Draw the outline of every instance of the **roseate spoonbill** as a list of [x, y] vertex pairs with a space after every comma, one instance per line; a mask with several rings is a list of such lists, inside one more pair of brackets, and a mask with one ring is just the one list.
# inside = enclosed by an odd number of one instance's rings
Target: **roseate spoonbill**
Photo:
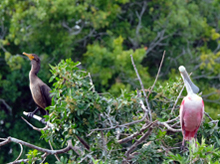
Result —
[[204, 104], [203, 99], [199, 96], [196, 94], [199, 92], [199, 88], [192, 82], [184, 66], [180, 66], [179, 69], [180, 72], [182, 77], [187, 91], [187, 95], [182, 101], [180, 108], [180, 122], [183, 136], [182, 149], [184, 146], [184, 141], [186, 140], [190, 140], [193, 138], [195, 138], [196, 140], [197, 132], [198, 130], [202, 121], [204, 112]]

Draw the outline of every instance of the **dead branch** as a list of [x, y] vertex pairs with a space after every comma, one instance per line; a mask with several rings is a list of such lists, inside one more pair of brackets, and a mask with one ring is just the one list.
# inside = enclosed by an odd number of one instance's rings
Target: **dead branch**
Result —
[[[12, 137], [10, 137], [3, 139], [4, 138], [0, 138], [5, 141], [1, 142], [0, 143], [0, 147], [7, 144], [11, 142], [18, 143], [18, 144], [26, 146], [37, 150], [41, 152], [45, 152], [44, 153], [42, 156], [43, 160], [45, 160], [48, 155], [55, 155], [65, 153], [72, 149], [73, 150], [79, 155], [83, 155], [83, 153], [78, 147], [72, 145], [72, 141], [70, 140], [67, 141], [68, 144], [67, 147], [63, 148], [64, 149], [55, 150], [51, 150], [39, 147], [35, 145], [29, 143]], [[18, 158], [13, 162], [9, 163], [12, 164], [14, 164], [24, 162], [28, 162], [28, 159], [24, 159], [18, 160], [20, 157], [21, 153], [20, 152], [19, 158]], [[37, 159], [38, 158], [34, 159], [37, 160]], [[22, 149], [23, 151], [23, 148]], [[76, 149], [77, 148], [77, 151]]]
[[37, 131], [41, 132], [42, 129], [44, 131], [50, 127], [47, 125], [43, 128], [38, 128], [34, 126], [25, 119], [26, 118], [21, 117], [31, 128]]
[[173, 35], [174, 33], [169, 34], [164, 36], [165, 32], [165, 29], [162, 30], [158, 32], [157, 31], [157, 36], [155, 38], [150, 44], [146, 52], [146, 55], [150, 52], [157, 46], [164, 45], [160, 43], [162, 42], [162, 41], [169, 37]]
[[68, 143], [67, 147], [59, 150], [51, 150], [39, 147], [35, 145], [29, 143], [22, 140], [17, 139], [12, 137], [7, 137], [5, 140], [5, 141], [0, 142], [0, 146], [2, 146], [7, 144], [11, 142], [12, 142], [16, 143], [21, 144], [30, 148], [35, 149], [42, 152], [47, 153], [49, 155], [59, 154], [67, 152], [72, 149], [72, 142], [68, 142]]
[[178, 115], [176, 118], [166, 121], [166, 123], [171, 123], [176, 121], [180, 118], [179, 117]]
[[[113, 126], [113, 125], [110, 119], [109, 118], [111, 126], [112, 127], [106, 128], [99, 128], [91, 130], [91, 132], [86, 136], [90, 136], [93, 132], [97, 131], [101, 131], [115, 129], [122, 127], [124, 127], [135, 124], [141, 122], [145, 120], [145, 118], [148, 118], [148, 114], [147, 110], [148, 111], [145, 106], [142, 100], [140, 100], [140, 104], [142, 109], [143, 109], [144, 113], [144, 116], [139, 120], [138, 120], [131, 122], [120, 125]], [[111, 110], [110, 109], [107, 115], [108, 117], [109, 115]], [[139, 95], [139, 90], [138, 92], [138, 97]], [[120, 135], [119, 133], [118, 135]]]
[[175, 102], [170, 114], [170, 116], [173, 112], [179, 99], [182, 94], [183, 90], [184, 90], [185, 86], [183, 86]]
[[169, 131], [176, 132], [180, 132], [183, 130], [179, 129], [175, 129], [171, 127], [171, 126], [166, 123], [168, 122], [159, 122], [158, 120], [157, 124], [160, 126], [163, 126], [167, 128]]
[[89, 78], [90, 82], [90, 84], [92, 85], [92, 89], [94, 93], [95, 91], [95, 87], [93, 83], [92, 78], [90, 73], [88, 73]]
[[[52, 146], [51, 141], [49, 139], [49, 143], [51, 150], [54, 150]], [[57, 154], [55, 154], [55, 159], [56, 157], [57, 161], [60, 161], [59, 156], [58, 158]]]
[[211, 122], [217, 125], [219, 121], [220, 120], [214, 120], [209, 116], [210, 115], [206, 112], [203, 113], [209, 118], [210, 122]]
[[140, 144], [146, 140], [147, 137], [148, 139], [148, 135], [149, 137], [151, 133], [153, 129], [154, 128], [151, 128], [140, 138], [126, 151], [125, 156], [128, 158], [131, 152]]
[[121, 143], [119, 144], [130, 141], [131, 140], [136, 137], [142, 133], [147, 129], [151, 127], [151, 126], [157, 122], [157, 120], [153, 122], [152, 122], [147, 125], [146, 125], [140, 129], [140, 131], [133, 134], [127, 137], [117, 141], [119, 142], [117, 143]]
[[136, 14], [138, 18], [138, 24], [136, 28], [136, 36], [138, 37], [139, 36], [139, 32], [142, 26], [141, 23], [142, 25], [142, 17], [146, 9], [147, 5], [146, 1], [144, 1], [142, 7], [142, 11], [141, 9], [140, 15], [136, 10]]
[[[31, 124], [25, 119], [22, 117], [23, 120], [30, 126], [35, 130], [39, 131], [49, 129], [47, 128], [52, 128], [53, 130], [54, 126], [54, 125], [49, 122], [45, 122], [46, 126], [43, 128], [37, 128], [35, 127]], [[80, 137], [76, 135], [77, 139], [89, 150], [89, 145]], [[81, 152], [82, 154], [82, 149], [81, 151], [78, 147], [75, 146], [72, 148], [79, 156], [78, 152]], [[39, 121], [40, 121], [43, 119], [39, 116], [35, 115], [33, 115], [33, 118]], [[28, 112], [23, 112], [24, 115], [28, 115]]]
[[156, 77], [154, 82], [149, 92], [148, 97], [148, 99], [156, 83], [159, 76], [160, 72], [164, 59], [166, 51], [164, 51], [163, 54], [160, 64]]
[[147, 96], [146, 97], [146, 93], [141, 79], [137, 70], [136, 66], [134, 62], [133, 57], [134, 56], [130, 55], [132, 63], [133, 66], [139, 81], [144, 95], [145, 101], [147, 105], [148, 111], [148, 113], [150, 117], [150, 121], [152, 121], [152, 118], [151, 111]]
[[11, 115], [12, 109], [5, 101], [5, 100], [0, 98], [0, 102], [2, 102], [8, 110]]
[[144, 120], [147, 116], [147, 113], [145, 113], [143, 117], [142, 118], [142, 119], [127, 123], [121, 125], [117, 125], [112, 127], [106, 128], [99, 128], [91, 130], [91, 132], [86, 136], [89, 136], [96, 131], [100, 131], [109, 130], [121, 127], [125, 127], [131, 125], [144, 121]]
[[[46, 125], [50, 128], [52, 128], [53, 130], [54, 126], [54, 125], [49, 122], [44, 123], [40, 120], [42, 120], [42, 117], [35, 115], [33, 115], [33, 118], [40, 122], [41, 122]], [[29, 127], [30, 126], [35, 130], [37, 130], [37, 128], [39, 132], [39, 130], [39, 128], [34, 127], [34, 126], [29, 123], [28, 122], [27, 120], [25, 121], [24, 117], [23, 120], [27, 123], [28, 123]], [[29, 112], [25, 112], [24, 110], [23, 114], [26, 116], [30, 113]], [[43, 130], [45, 128], [41, 129], [40, 130]]]

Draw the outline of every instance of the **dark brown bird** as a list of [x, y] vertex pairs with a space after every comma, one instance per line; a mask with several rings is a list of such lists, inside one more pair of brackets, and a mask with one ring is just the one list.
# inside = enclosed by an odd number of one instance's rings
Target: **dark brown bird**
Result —
[[[43, 82], [39, 77], [38, 79], [37, 73], [39, 72], [40, 68], [40, 58], [35, 54], [28, 54], [24, 52], [22, 53], [27, 56], [31, 61], [31, 65], [32, 65], [30, 73], [29, 71], [30, 89], [34, 100], [37, 105], [37, 108], [32, 112], [28, 114], [28, 117], [33, 117], [34, 113], [35, 114], [39, 109], [43, 115], [47, 114], [47, 115], [49, 114], [47, 110], [45, 110], [45, 108], [51, 105], [50, 87]], [[76, 135], [76, 136], [83, 145], [89, 150], [90, 148], [88, 144], [80, 137]], [[42, 122], [45, 123], [44, 119], [43, 118]]]
[[35, 54], [28, 54], [24, 52], [22, 53], [27, 56], [31, 60], [31, 64], [32, 66], [30, 72], [29, 71], [30, 88], [32, 95], [33, 99], [35, 102], [37, 106], [37, 107], [33, 112], [29, 113], [28, 117], [33, 117], [34, 113], [35, 114], [39, 109], [43, 115], [49, 114], [47, 110], [45, 110], [45, 108], [51, 105], [50, 87], [43, 82], [39, 77], [38, 79], [37, 73], [39, 72], [40, 68], [40, 58]]

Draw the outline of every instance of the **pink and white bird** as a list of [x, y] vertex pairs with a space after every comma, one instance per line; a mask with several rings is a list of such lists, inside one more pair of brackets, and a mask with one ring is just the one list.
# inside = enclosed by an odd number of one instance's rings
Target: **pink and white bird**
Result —
[[204, 112], [204, 104], [203, 99], [199, 96], [196, 94], [199, 92], [199, 88], [192, 82], [184, 66], [180, 66], [179, 69], [180, 72], [182, 77], [187, 91], [187, 95], [183, 100], [180, 107], [180, 121], [183, 137], [182, 148], [184, 145], [184, 141], [186, 140], [190, 140], [197, 137], [197, 132], [201, 124], [203, 118]]

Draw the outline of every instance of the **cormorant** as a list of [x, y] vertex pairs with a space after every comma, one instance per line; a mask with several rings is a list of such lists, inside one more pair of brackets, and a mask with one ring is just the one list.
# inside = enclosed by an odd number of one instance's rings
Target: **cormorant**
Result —
[[[32, 65], [30, 73], [29, 71], [30, 89], [34, 100], [37, 105], [37, 108], [32, 112], [28, 114], [29, 117], [33, 117], [34, 113], [35, 114], [39, 109], [43, 115], [47, 114], [48, 116], [49, 112], [45, 110], [45, 108], [51, 105], [50, 87], [43, 82], [39, 77], [38, 79], [37, 73], [39, 72], [40, 68], [40, 58], [35, 54], [28, 54], [24, 52], [22, 53], [27, 56], [31, 61], [31, 65]], [[90, 148], [88, 144], [80, 137], [77, 134], [76, 136], [83, 145], [89, 150]], [[44, 120], [41, 121], [44, 122]]]
[[22, 53], [27, 56], [31, 60], [31, 64], [32, 66], [30, 72], [29, 71], [30, 88], [32, 95], [33, 99], [35, 102], [37, 106], [37, 107], [33, 112], [29, 113], [28, 117], [33, 117], [34, 113], [35, 114], [39, 109], [43, 115], [49, 114], [47, 110], [45, 110], [45, 108], [51, 105], [50, 87], [46, 84], [39, 78], [38, 79], [37, 73], [39, 72], [40, 68], [40, 58], [35, 54], [28, 54], [24, 52]]

